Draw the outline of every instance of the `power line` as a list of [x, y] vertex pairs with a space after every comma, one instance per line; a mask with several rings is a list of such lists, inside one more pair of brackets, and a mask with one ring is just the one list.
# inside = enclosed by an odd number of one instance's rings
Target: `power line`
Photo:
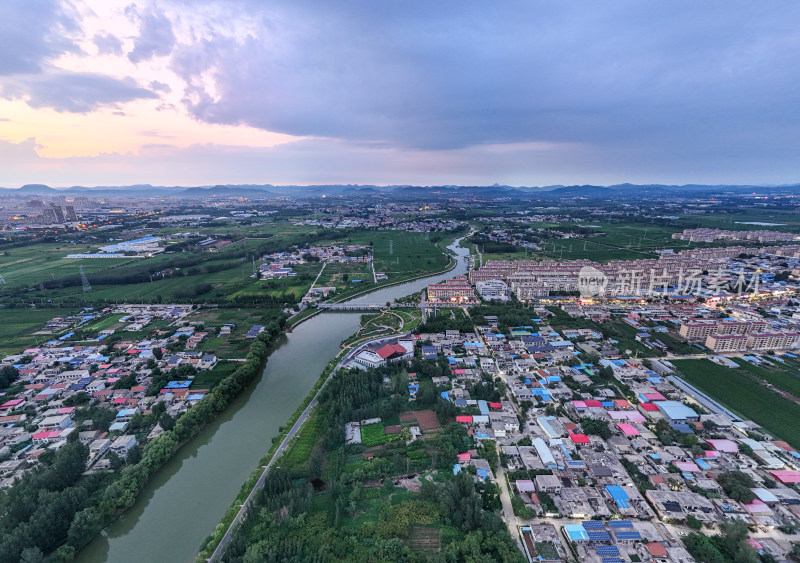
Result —
[[79, 269], [80, 274], [82, 282], [82, 288], [84, 293], [92, 292], [92, 288], [87, 277], [85, 273], [82, 264]]

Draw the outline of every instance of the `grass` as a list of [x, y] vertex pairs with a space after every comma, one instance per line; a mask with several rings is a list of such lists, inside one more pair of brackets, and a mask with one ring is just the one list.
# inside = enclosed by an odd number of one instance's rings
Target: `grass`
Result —
[[312, 450], [319, 439], [322, 432], [322, 420], [325, 416], [316, 408], [312, 414], [300, 430], [297, 435], [292, 444], [288, 449], [284, 456], [282, 465], [292, 469], [304, 469], [307, 467], [310, 455]]
[[[24, 285], [36, 285], [52, 277], [59, 278], [78, 275], [79, 269], [82, 265], [87, 275], [137, 261], [142, 259], [129, 258], [111, 259], [70, 259], [64, 258], [69, 254], [96, 252], [98, 245], [57, 243], [44, 243], [32, 242], [31, 244], [11, 249], [0, 254], [0, 272], [6, 281], [7, 288], [11, 289]], [[0, 292], [4, 289], [0, 285]]]
[[383, 444], [385, 441], [385, 437], [383, 425], [379, 423], [375, 423], [361, 427], [361, 442], [364, 446], [369, 447]]
[[709, 360], [672, 360], [684, 379], [702, 391], [744, 417], [755, 422], [768, 431], [790, 443], [794, 448], [800, 448], [800, 427], [796, 424], [800, 417], [800, 406], [765, 387], [747, 370], [740, 368], [727, 368], [714, 363]]
[[192, 389], [210, 389], [217, 383], [235, 371], [241, 364], [237, 362], [223, 361], [218, 361], [216, 366], [212, 369], [199, 372], [195, 377], [191, 386]]
[[95, 321], [93, 321], [81, 327], [81, 329], [84, 333], [89, 334], [107, 329], [113, 327], [119, 323], [120, 319], [127, 315], [123, 313], [119, 313], [117, 314], [107, 315]]
[[796, 371], [790, 371], [790, 369], [772, 364], [763, 364], [757, 366], [743, 359], [733, 359], [742, 367], [740, 368], [769, 383], [800, 398], [800, 378]]
[[78, 312], [73, 310], [49, 309], [0, 309], [0, 356], [18, 353], [29, 347], [37, 346], [37, 342], [43, 342], [51, 339], [51, 336], [35, 336], [31, 334], [41, 329], [46, 322], [57, 316], [65, 316]]

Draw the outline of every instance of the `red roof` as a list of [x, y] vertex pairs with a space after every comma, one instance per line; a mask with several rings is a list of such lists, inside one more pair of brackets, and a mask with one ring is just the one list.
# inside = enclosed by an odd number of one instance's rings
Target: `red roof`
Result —
[[456, 421], [460, 423], [472, 423], [473, 419], [471, 415], [459, 415], [457, 416], [456, 417]]
[[652, 403], [641, 403], [640, 405], [644, 410], [649, 411], [658, 411], [658, 407]]
[[404, 355], [406, 351], [404, 347], [398, 344], [388, 344], [375, 351], [381, 358], [386, 359], [400, 356]]
[[773, 470], [768, 472], [782, 483], [787, 484], [800, 483], [800, 472], [792, 470]]
[[33, 439], [44, 439], [57, 438], [61, 433], [61, 431], [42, 431], [33, 435]]
[[502, 409], [502, 404], [500, 403], [495, 402], [491, 402], [487, 404], [490, 408], [497, 409]]
[[660, 558], [664, 558], [668, 556], [668, 553], [665, 547], [660, 543], [654, 542], [646, 544], [648, 551], [652, 557]]
[[588, 436], [584, 434], [571, 434], [570, 437], [573, 442], [577, 444], [589, 444], [590, 440]]
[[586, 400], [585, 403], [586, 407], [592, 408], [597, 407], [602, 407], [602, 405], [601, 401], [597, 400]]

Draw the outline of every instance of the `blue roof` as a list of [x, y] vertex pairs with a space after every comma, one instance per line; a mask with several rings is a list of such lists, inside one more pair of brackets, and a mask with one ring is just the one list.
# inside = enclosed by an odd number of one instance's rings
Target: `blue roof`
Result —
[[606, 530], [598, 531], [591, 530], [587, 532], [590, 540], [594, 542], [611, 541], [610, 535]]
[[586, 531], [581, 525], [575, 524], [568, 524], [564, 526], [564, 529], [567, 533], [572, 541], [585, 541], [589, 539], [588, 533]]
[[619, 528], [633, 528], [633, 523], [628, 520], [610, 520], [609, 525], [612, 529]]
[[641, 534], [637, 531], [618, 531], [614, 533], [618, 540], [636, 540], [641, 539]]
[[440, 396], [448, 402], [451, 402], [450, 398], [447, 391], [442, 391], [440, 394]]
[[597, 520], [592, 520], [588, 521], [583, 521], [582, 526], [587, 530], [603, 530], [604, 528], [602, 521]]
[[617, 505], [621, 508], [627, 508], [629, 507], [628, 503], [629, 497], [622, 487], [618, 485], [607, 485], [605, 488]]
[[478, 407], [482, 415], [488, 415], [490, 413], [487, 401], [483, 400], [479, 400], [477, 401]]
[[653, 403], [669, 418], [672, 420], [684, 420], [688, 418], [696, 418], [698, 415], [693, 409], [677, 401], [654, 401]]
[[454, 464], [453, 467], [453, 474], [456, 475], [460, 473], [461, 473], [462, 470], [460, 465], [458, 464]]
[[601, 545], [595, 547], [596, 551], [599, 556], [603, 556], [610, 557], [619, 556], [620, 554], [618, 547], [613, 545], [611, 546], [605, 546]]
[[180, 389], [187, 388], [191, 385], [192, 381], [169, 381], [165, 388], [170, 389]]

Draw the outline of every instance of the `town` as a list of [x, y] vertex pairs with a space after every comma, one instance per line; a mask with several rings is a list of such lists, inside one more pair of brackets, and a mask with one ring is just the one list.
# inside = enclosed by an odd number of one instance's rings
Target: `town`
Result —
[[[27, 310], [29, 318], [7, 330], [2, 349], [0, 486], [12, 499], [67, 459], [81, 459], [71, 483], [102, 501], [76, 505], [76, 520], [53, 532], [51, 548], [64, 555], [87, 544], [103, 525], [114, 525], [114, 510], [126, 509], [146, 482], [133, 471], [153, 473], [225, 407], [270, 358], [260, 383], [273, 409], [283, 408], [280, 429], [264, 427], [271, 444], [236, 430], [234, 440], [257, 468], [223, 520], [201, 545], [200, 559], [256, 558], [266, 536], [302, 552], [337, 550], [360, 534], [358, 558], [368, 561], [387, 548], [423, 558], [459, 553], [472, 540], [489, 560], [686, 562], [737, 556], [780, 561], [800, 551], [800, 438], [795, 423], [800, 412], [800, 245], [788, 215], [770, 226], [758, 213], [739, 227], [711, 228], [717, 212], [692, 201], [668, 199], [646, 209], [607, 204], [587, 209], [530, 212], [524, 203], [501, 201], [480, 217], [463, 218], [475, 203], [384, 202], [383, 192], [314, 208], [316, 199], [246, 201], [234, 196], [191, 206], [185, 200], [95, 225], [82, 222], [83, 208], [74, 209], [76, 221], [60, 223], [56, 211], [24, 229], [10, 226], [1, 289], [13, 311]], [[286, 522], [327, 522], [331, 528], [300, 547], [289, 535], [292, 526], [265, 515], [263, 508], [297, 497]], [[303, 404], [281, 404], [280, 393], [296, 387]], [[228, 506], [243, 477], [218, 502]], [[296, 220], [294, 211], [313, 210], [312, 217]], [[54, 261], [64, 268], [60, 277], [49, 268]]]

